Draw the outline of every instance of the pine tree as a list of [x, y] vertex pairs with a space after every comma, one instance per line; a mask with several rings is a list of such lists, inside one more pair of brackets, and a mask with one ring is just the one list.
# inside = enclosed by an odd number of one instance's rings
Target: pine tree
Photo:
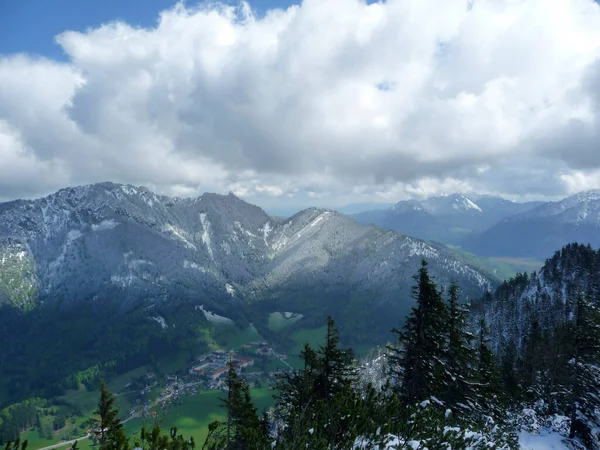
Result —
[[22, 442], [21, 442], [20, 438], [17, 437], [17, 438], [14, 442], [8, 441], [5, 446], [5, 450], [26, 450], [26, 449], [28, 445], [28, 441], [26, 440]]
[[307, 343], [301, 355], [304, 361], [303, 370], [281, 376], [278, 385], [280, 393], [277, 398], [276, 411], [280, 424], [277, 442], [278, 449], [313, 448], [323, 448], [329, 445], [333, 448], [346, 448], [350, 446], [359, 426], [356, 412], [362, 400], [355, 389], [357, 377], [352, 350], [339, 348], [339, 333], [332, 318], [328, 316], [326, 337], [323, 345], [315, 352]]
[[580, 293], [577, 297], [574, 336], [574, 356], [570, 362], [571, 368], [571, 381], [572, 389], [570, 438], [578, 437], [588, 448], [600, 448], [600, 437], [597, 430], [600, 426], [600, 418], [598, 414], [600, 407], [600, 312], [592, 302], [590, 294], [584, 296]]
[[195, 444], [193, 438], [187, 440], [183, 438], [183, 436], [177, 434], [177, 428], [171, 428], [168, 436], [162, 433], [160, 426], [154, 425], [153, 429], [147, 430], [146, 428], [142, 428], [140, 435], [140, 442], [136, 442], [135, 447], [138, 448], [142, 448], [145, 450], [195, 450]]
[[459, 287], [453, 282], [448, 289], [448, 340], [446, 374], [447, 381], [446, 389], [442, 398], [450, 408], [470, 409], [474, 400], [473, 373], [473, 368], [475, 356], [472, 345], [473, 335], [468, 329], [468, 306], [459, 303], [458, 293]]
[[103, 379], [100, 381], [100, 397], [97, 410], [93, 413], [99, 418], [92, 419], [93, 432], [97, 436], [102, 449], [106, 444], [119, 445], [119, 449], [125, 450], [127, 447], [126, 439], [120, 421], [118, 417], [119, 411], [114, 405], [115, 399], [113, 395], [108, 389]]
[[227, 399], [223, 402], [227, 412], [227, 418], [225, 423], [215, 422], [209, 426], [209, 433], [203, 447], [207, 449], [246, 450], [262, 450], [266, 443], [266, 436], [262, 433], [265, 428], [257, 414], [257, 409], [252, 402], [249, 387], [236, 373], [234, 363], [230, 360], [227, 378], [227, 386], [228, 390]]
[[499, 366], [501, 382], [508, 394], [514, 398], [518, 398], [520, 395], [520, 391], [519, 378], [516, 372], [516, 365], [518, 357], [517, 346], [513, 340], [506, 341], [502, 341], [500, 347], [500, 368]]
[[402, 330], [392, 330], [398, 337], [398, 345], [390, 348], [390, 364], [394, 376], [400, 383], [400, 389], [404, 401], [410, 404], [434, 396], [439, 396], [442, 390], [445, 353], [445, 338], [447, 330], [448, 316], [446, 306], [437, 287], [428, 274], [427, 262], [423, 260], [417, 275], [413, 277], [417, 283], [412, 290], [412, 295], [416, 302]]
[[357, 373], [354, 363], [354, 357], [351, 349], [341, 349], [339, 346], [339, 331], [335, 326], [335, 322], [331, 317], [327, 317], [327, 327], [325, 344], [318, 349], [317, 356], [320, 363], [317, 366], [318, 370], [315, 382], [315, 395], [317, 400], [328, 400], [340, 392], [344, 392], [351, 388], [357, 379]]
[[501, 390], [501, 384], [499, 376], [499, 372], [495, 358], [489, 346], [489, 331], [485, 319], [481, 317], [479, 325], [478, 345], [477, 350], [476, 373], [477, 384], [476, 397], [476, 401], [484, 413], [499, 418], [501, 413], [499, 406]]
[[287, 422], [285, 428], [284, 432], [290, 434], [299, 426], [298, 422], [301, 421], [309, 407], [315, 403], [315, 379], [318, 369], [318, 361], [316, 352], [306, 343], [303, 350], [300, 354], [303, 364], [303, 370], [290, 373], [285, 373], [279, 376], [276, 387], [279, 393], [276, 399], [277, 408], [276, 412], [279, 422]]

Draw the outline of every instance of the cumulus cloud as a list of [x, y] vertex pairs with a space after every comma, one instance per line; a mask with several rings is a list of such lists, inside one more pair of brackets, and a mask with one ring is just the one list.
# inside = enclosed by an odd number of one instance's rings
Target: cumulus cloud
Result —
[[36, 195], [67, 185], [109, 180], [145, 185], [165, 194], [192, 195], [205, 191], [232, 191], [251, 200], [264, 198], [284, 202], [308, 200], [332, 204], [379, 199], [383, 201], [454, 191], [549, 196], [565, 194], [581, 187], [598, 187], [600, 128], [600, 5], [588, 0], [480, 0], [392, 0], [370, 4], [357, 0], [306, 0], [300, 5], [256, 16], [246, 2], [236, 7], [211, 2], [192, 7], [179, 4], [161, 13], [156, 28], [140, 29], [118, 21], [83, 33], [66, 31], [55, 38], [69, 57], [65, 63], [25, 55], [0, 57], [0, 199]]

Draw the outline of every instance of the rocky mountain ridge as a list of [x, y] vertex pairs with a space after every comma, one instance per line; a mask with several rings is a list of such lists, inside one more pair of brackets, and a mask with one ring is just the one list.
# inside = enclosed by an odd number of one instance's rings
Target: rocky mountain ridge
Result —
[[[238, 305], [268, 298], [285, 305], [285, 292], [310, 287], [330, 292], [339, 288], [347, 292], [377, 292], [374, 304], [407, 302], [398, 298], [398, 292], [407, 293], [410, 279], [422, 257], [430, 260], [434, 274], [442, 281], [458, 277], [473, 294], [490, 288], [494, 280], [471, 267], [450, 251], [401, 234], [370, 226], [358, 225], [348, 217], [332, 211], [309, 208], [286, 220], [272, 217], [259, 208], [231, 195], [207, 194], [191, 199], [163, 197], [144, 188], [107, 183], [65, 189], [39, 200], [22, 200], [0, 204], [0, 261], [24, 261], [19, 270], [13, 262], [10, 269], [21, 274], [0, 285], [3, 299], [17, 305], [30, 307], [36, 302], [60, 302], [64, 307], [82, 300], [100, 304], [117, 299], [124, 311], [142, 304], [179, 300], [205, 306], [216, 313], [235, 318]], [[8, 273], [8, 262], [0, 266], [3, 275]], [[290, 306], [303, 309], [302, 301]]]

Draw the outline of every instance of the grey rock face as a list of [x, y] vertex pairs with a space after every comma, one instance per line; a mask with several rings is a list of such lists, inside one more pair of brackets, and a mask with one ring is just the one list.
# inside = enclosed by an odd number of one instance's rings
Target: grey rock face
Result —
[[[271, 217], [262, 210], [232, 195], [205, 194], [197, 198], [171, 198], [157, 195], [144, 188], [108, 183], [65, 189], [40, 200], [0, 203], [0, 263], [0, 301], [22, 304], [36, 302], [58, 302], [62, 308], [74, 307], [79, 302], [91, 302], [99, 308], [107, 302], [117, 302], [123, 310], [161, 302], [188, 302], [230, 318], [243, 314], [240, 305], [251, 305], [266, 299], [277, 299], [276, 305], [286, 305], [288, 311], [301, 310], [304, 303], [294, 293], [305, 291], [344, 292], [371, 296], [361, 307], [372, 305], [409, 305], [409, 284], [422, 258], [428, 259], [433, 274], [442, 283], [455, 279], [464, 284], [466, 293], [478, 294], [492, 286], [493, 280], [471, 267], [450, 251], [398, 233], [355, 223], [350, 217], [331, 211], [307, 209], [286, 220]], [[5, 275], [11, 272], [15, 280], [8, 286]]]

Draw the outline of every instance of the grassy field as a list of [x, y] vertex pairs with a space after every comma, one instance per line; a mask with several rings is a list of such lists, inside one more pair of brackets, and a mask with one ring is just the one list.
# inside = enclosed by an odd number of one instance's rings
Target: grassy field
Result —
[[[224, 420], [224, 410], [221, 406], [225, 393], [219, 391], [200, 391], [198, 395], [183, 397], [181, 403], [170, 405], [160, 424], [162, 429], [167, 431], [172, 427], [177, 427], [178, 433], [187, 438], [193, 436], [199, 448], [205, 439], [208, 431], [208, 426], [213, 420]], [[267, 388], [251, 389], [252, 398], [260, 413], [273, 405], [273, 391]], [[48, 446], [58, 442], [58, 439], [46, 440], [35, 431], [23, 433], [23, 438], [29, 441], [29, 448], [34, 450]], [[128, 422], [124, 425], [126, 433], [135, 441], [142, 427], [152, 428], [153, 424], [152, 420], [147, 419], [135, 419]], [[79, 448], [84, 449], [94, 449], [90, 440], [84, 440], [79, 442]]]
[[[79, 406], [82, 411], [90, 413], [96, 408], [99, 396], [99, 390], [88, 391], [82, 384], [80, 389], [76, 391], [74, 390], [68, 391], [63, 398]], [[111, 392], [116, 393], [123, 390], [125, 386], [134, 379], [148, 372], [151, 368], [143, 366], [118, 376], [108, 381], [107, 386]], [[130, 407], [129, 397], [125, 395], [117, 397], [116, 401], [116, 405], [121, 411], [126, 412]]]
[[[184, 397], [181, 404], [170, 405], [160, 427], [167, 431], [172, 427], [177, 427], [178, 433], [187, 438], [193, 437], [199, 448], [204, 441], [208, 431], [208, 426], [212, 421], [225, 419], [221, 401], [225, 394], [220, 391], [201, 391], [195, 396]], [[273, 403], [272, 395], [273, 391], [266, 388], [252, 389], [251, 394], [254, 402], [260, 412], [270, 407]], [[136, 419], [125, 424], [126, 433], [130, 436], [139, 436], [139, 430], [144, 426], [151, 427], [153, 423], [147, 419]]]
[[505, 264], [519, 272], [531, 272], [540, 270], [544, 263], [543, 261], [532, 258], [526, 258], [504, 257], [491, 257], [488, 259], [496, 264]]
[[543, 261], [539, 261], [532, 258], [491, 257], [480, 257], [467, 251], [459, 246], [451, 246], [447, 246], [454, 250], [464, 257], [468, 262], [476, 267], [487, 271], [493, 274], [501, 280], [506, 280], [515, 276], [517, 272], [530, 272], [539, 270], [543, 266]]
[[[80, 390], [69, 390], [62, 398], [80, 407], [85, 414], [85, 418], [79, 417], [75, 418], [75, 423], [71, 423], [68, 419], [66, 427], [52, 434], [52, 440], [40, 435], [39, 430], [31, 430], [23, 433], [22, 439], [27, 439], [29, 444], [28, 448], [33, 450], [52, 445], [59, 442], [64, 438], [69, 438], [73, 437], [73, 429], [77, 430], [74, 436], [79, 437], [84, 434], [84, 430], [87, 429], [87, 424], [82, 427], [81, 425], [86, 423], [88, 418], [96, 408], [99, 396], [99, 390], [88, 391], [82, 384]], [[136, 369], [115, 377], [108, 381], [107, 385], [111, 392], [118, 392], [123, 390], [124, 386], [134, 379], [148, 372], [149, 367], [140, 367]], [[124, 395], [116, 398], [116, 407], [120, 409], [122, 417], [126, 417], [128, 411], [131, 405], [130, 396]], [[52, 423], [53, 416], [42, 416], [42, 422]], [[80, 448], [87, 448], [80, 444]]]
[[[161, 423], [161, 427], [166, 430], [174, 426], [178, 428], [178, 432], [187, 437], [193, 436], [196, 442], [201, 445], [206, 437], [209, 422], [224, 418], [220, 400], [224, 394], [219, 391], [200, 391], [197, 395], [184, 397], [181, 403], [170, 405]], [[298, 356], [307, 341], [315, 349], [324, 342], [326, 326], [317, 328], [295, 330], [290, 336], [294, 343], [292, 348], [288, 353], [288, 362], [294, 367], [301, 367], [301, 361]], [[245, 343], [262, 339], [255, 328], [251, 327], [245, 330], [239, 330], [232, 326], [227, 325], [219, 328], [215, 335], [215, 341], [220, 347], [228, 349], [241, 347]], [[83, 387], [79, 390], [68, 391], [64, 396], [65, 399], [79, 406], [88, 418], [98, 403], [99, 390], [89, 391]], [[73, 427], [78, 427], [84, 419], [78, 417], [75, 424], [69, 424], [50, 440], [43, 437], [36, 431], [29, 431], [21, 436], [29, 441], [29, 448], [33, 450], [45, 447], [57, 443], [71, 431]], [[134, 370], [108, 380], [108, 388], [115, 393], [126, 391], [125, 387], [130, 381], [152, 370], [148, 367], [140, 367]], [[252, 389], [252, 397], [260, 411], [273, 405], [273, 391], [267, 388]], [[164, 373], [175, 372], [187, 366], [189, 355], [177, 355], [172, 360], [161, 362], [159, 369]], [[142, 426], [151, 427], [153, 422], [148, 419], [134, 419], [125, 424], [126, 433], [135, 441]], [[131, 401], [135, 396], [123, 395], [116, 398], [116, 405], [121, 411], [121, 416], [125, 418], [131, 405]], [[269, 361], [267, 369], [273, 371], [287, 368], [278, 360]], [[292, 320], [280, 314], [275, 319], [282, 330], [288, 326], [284, 321]], [[95, 448], [90, 440], [79, 441], [79, 447], [83, 450]]]
[[240, 347], [245, 344], [252, 341], [260, 340], [262, 339], [253, 325], [244, 330], [239, 329], [233, 325], [223, 324], [215, 328], [214, 339], [220, 347], [226, 349], [234, 349]]
[[303, 349], [305, 343], [308, 343], [312, 348], [316, 348], [324, 343], [327, 327], [326, 329], [326, 325], [321, 327], [312, 329], [305, 329], [297, 330], [292, 333], [291, 337], [295, 344], [291, 352], [294, 355], [298, 355]]
[[268, 326], [270, 330], [275, 332], [279, 332], [283, 330], [291, 325], [295, 323], [303, 317], [301, 314], [294, 314], [287, 316], [280, 312], [274, 312], [269, 315], [268, 322]]
[[301, 351], [303, 351], [305, 343], [308, 343], [313, 349], [317, 349], [324, 342], [326, 331], [326, 326], [322, 326], [322, 327], [310, 329], [302, 329], [294, 331], [291, 335], [291, 339], [295, 342], [292, 348], [288, 353], [288, 357], [287, 362], [296, 369], [302, 368], [303, 364], [302, 360], [299, 356]]

